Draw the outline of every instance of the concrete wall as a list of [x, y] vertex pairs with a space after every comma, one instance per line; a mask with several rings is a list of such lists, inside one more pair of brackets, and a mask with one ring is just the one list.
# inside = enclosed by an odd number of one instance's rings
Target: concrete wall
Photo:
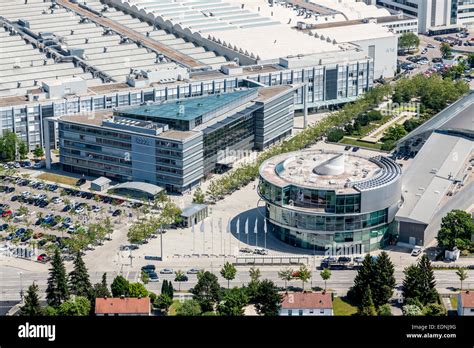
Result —
[[370, 56], [369, 51], [370, 53], [369, 47], [374, 45], [375, 51], [375, 56], [370, 58], [374, 58], [374, 78], [379, 78], [381, 75], [385, 78], [391, 78], [395, 75], [397, 64], [397, 56], [398, 38], [394, 34], [393, 36], [375, 39], [353, 41], [353, 43], [361, 47], [364, 51], [364, 52]]

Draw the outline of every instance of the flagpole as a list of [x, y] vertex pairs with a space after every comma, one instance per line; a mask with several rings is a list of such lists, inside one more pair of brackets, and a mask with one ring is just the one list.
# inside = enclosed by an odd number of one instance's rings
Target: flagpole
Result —
[[249, 247], [249, 237], [248, 224], [248, 220], [249, 222], [248, 217], [245, 224], [245, 232], [247, 236], [247, 244]]
[[258, 217], [256, 217], [254, 229], [255, 234], [256, 238], [256, 247], [258, 247]]
[[192, 228], [193, 244], [193, 254], [195, 254], [195, 229], [194, 218], [192, 221]]
[[223, 238], [222, 221], [222, 216], [219, 221], [219, 228], [221, 236], [220, 247], [220, 251], [221, 251], [220, 253], [222, 256], [223, 252]]
[[264, 218], [264, 247], [266, 250], [266, 241], [267, 231], [267, 227], [266, 218]]
[[213, 219], [211, 219], [211, 255], [214, 254], [214, 249], [213, 234]]

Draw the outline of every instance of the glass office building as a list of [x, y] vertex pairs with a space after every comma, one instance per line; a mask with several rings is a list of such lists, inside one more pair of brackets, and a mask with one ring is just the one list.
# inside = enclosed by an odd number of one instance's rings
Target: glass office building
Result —
[[389, 159], [384, 157], [367, 158], [360, 156], [319, 151], [302, 151], [302, 152], [279, 155], [264, 162], [260, 168], [259, 194], [266, 204], [266, 216], [274, 233], [278, 238], [291, 245], [320, 251], [339, 246], [349, 247], [360, 246], [365, 251], [375, 250], [390, 243], [394, 216], [401, 198], [400, 180], [401, 172], [399, 166]]

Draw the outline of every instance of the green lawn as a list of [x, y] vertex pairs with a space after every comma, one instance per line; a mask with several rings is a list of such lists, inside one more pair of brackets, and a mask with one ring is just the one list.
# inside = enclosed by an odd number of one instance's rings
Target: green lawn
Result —
[[176, 314], [176, 310], [180, 302], [179, 300], [173, 300], [173, 302], [171, 306], [169, 307], [168, 314], [170, 316], [175, 316]]
[[333, 301], [333, 311], [335, 316], [349, 316], [353, 315], [358, 312], [357, 311], [357, 307], [354, 306], [349, 303], [345, 297], [335, 297]]
[[74, 186], [78, 179], [71, 177], [60, 175], [49, 173], [44, 173], [38, 176], [37, 175], [37, 179], [49, 181], [68, 185]]
[[377, 144], [367, 142], [359, 141], [358, 140], [345, 137], [343, 139], [339, 141], [339, 143], [344, 144], [356, 146], [369, 148], [372, 149], [380, 150], [381, 144], [375, 143]]

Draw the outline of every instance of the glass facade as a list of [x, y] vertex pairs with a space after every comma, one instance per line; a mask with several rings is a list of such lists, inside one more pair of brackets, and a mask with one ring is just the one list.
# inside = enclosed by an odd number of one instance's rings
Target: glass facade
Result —
[[[361, 193], [338, 194], [333, 190], [304, 188], [292, 185], [278, 187], [260, 177], [260, 183], [258, 188], [260, 196], [266, 201], [266, 216], [276, 237], [291, 245], [320, 251], [339, 244], [350, 245], [361, 245], [365, 251], [374, 250], [384, 246], [388, 242], [390, 225], [388, 218], [388, 207], [380, 207], [380, 210], [361, 213]], [[282, 163], [275, 166], [276, 173], [283, 170]]]

